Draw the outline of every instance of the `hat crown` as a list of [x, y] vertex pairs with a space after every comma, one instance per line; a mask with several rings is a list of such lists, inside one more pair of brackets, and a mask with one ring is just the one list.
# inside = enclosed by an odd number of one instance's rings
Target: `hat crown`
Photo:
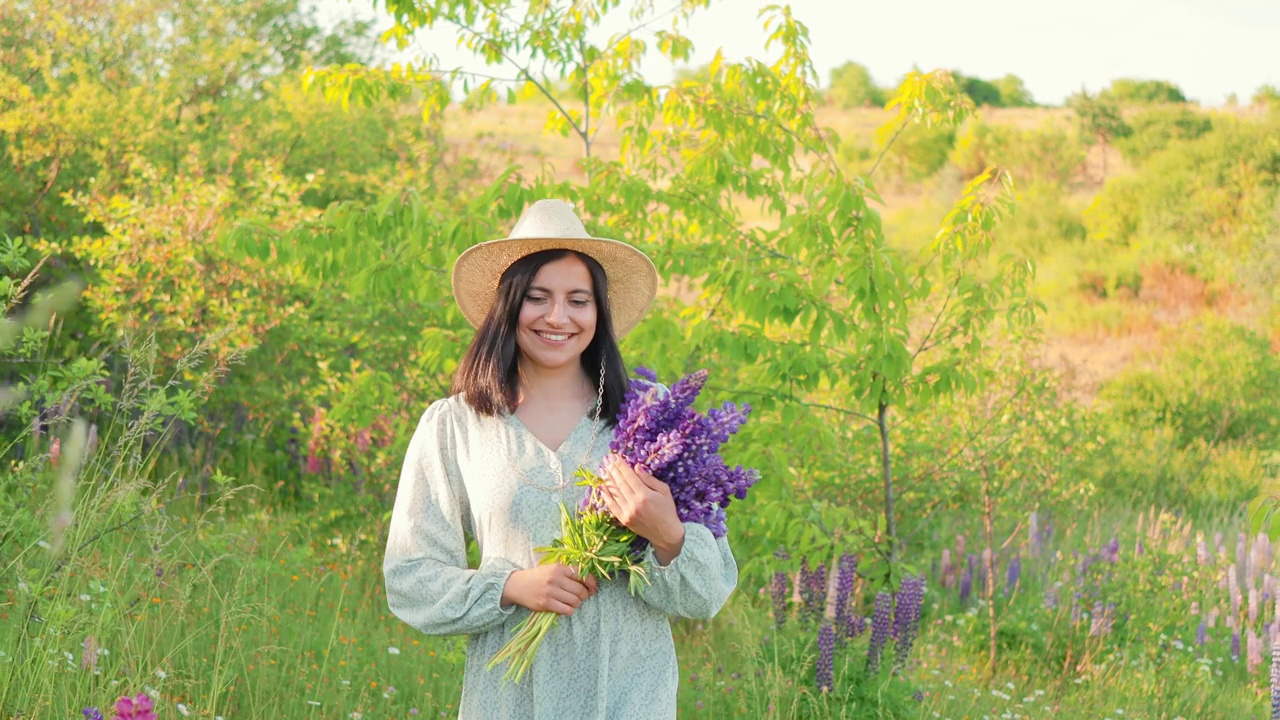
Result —
[[573, 210], [573, 205], [562, 200], [552, 199], [543, 199], [535, 202], [524, 212], [509, 234], [508, 239], [529, 238], [574, 238], [583, 239], [592, 237], [587, 233], [584, 225]]

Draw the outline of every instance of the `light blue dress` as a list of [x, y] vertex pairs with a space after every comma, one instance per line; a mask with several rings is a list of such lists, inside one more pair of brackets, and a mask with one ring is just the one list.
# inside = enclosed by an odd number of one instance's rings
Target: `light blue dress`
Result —
[[[423, 414], [406, 453], [393, 511], [383, 569], [390, 610], [405, 622], [429, 635], [469, 635], [459, 717], [467, 720], [611, 718], [624, 719], [675, 718], [679, 672], [668, 616], [706, 619], [716, 615], [737, 583], [737, 565], [725, 538], [717, 539], [701, 524], [685, 523], [686, 537], [680, 554], [664, 568], [648, 553], [651, 584], [639, 597], [630, 596], [625, 580], [601, 581], [599, 590], [546, 636], [528, 675], [518, 684], [502, 681], [505, 664], [486, 671], [487, 662], [513, 634], [513, 629], [530, 612], [523, 607], [500, 608], [501, 592], [510, 573], [536, 565], [534, 548], [549, 545], [560, 533], [560, 501], [574, 508], [586, 493], [571, 477], [584, 457], [595, 471], [607, 453], [612, 430], [602, 423], [592, 442], [594, 420], [585, 415], [559, 449], [551, 451], [512, 414], [486, 418], [472, 410], [459, 395], [433, 402]], [[482, 555], [477, 569], [467, 568], [466, 535], [474, 536]], [[570, 485], [562, 491], [532, 488], [520, 479], [548, 488], [568, 479]]]

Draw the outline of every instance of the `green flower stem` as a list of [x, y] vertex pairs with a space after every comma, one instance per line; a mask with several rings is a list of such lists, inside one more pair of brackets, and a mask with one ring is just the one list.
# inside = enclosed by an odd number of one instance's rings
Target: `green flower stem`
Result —
[[[634, 596], [649, 582], [644, 566], [636, 561], [632, 548], [637, 535], [619, 524], [607, 513], [588, 510], [573, 515], [562, 502], [561, 507], [562, 533], [551, 546], [534, 549], [542, 554], [538, 564], [561, 563], [575, 569], [579, 577], [593, 576], [599, 581], [611, 580], [624, 573], [629, 576], [628, 589]], [[492, 669], [503, 661], [509, 662], [503, 680], [519, 683], [528, 672], [543, 640], [559, 620], [558, 614], [550, 611], [534, 611], [517, 625], [513, 637], [495, 654], [486, 667]], [[582, 479], [578, 484], [595, 489], [603, 480], [582, 467], [574, 474]]]

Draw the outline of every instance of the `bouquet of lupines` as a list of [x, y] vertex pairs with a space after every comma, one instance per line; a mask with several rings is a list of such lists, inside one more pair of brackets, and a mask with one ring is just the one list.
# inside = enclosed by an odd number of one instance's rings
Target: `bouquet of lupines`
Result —
[[[641, 468], [670, 487], [680, 521], [704, 524], [716, 538], [726, 535], [725, 509], [733, 499], [744, 499], [750, 487], [760, 478], [757, 471], [739, 466], [729, 468], [719, 454], [719, 447], [744, 424], [751, 407], [727, 402], [703, 415], [691, 408], [708, 377], [705, 369], [683, 377], [663, 394], [652, 370], [636, 368], [637, 378], [632, 380], [619, 414], [610, 448], [630, 465]], [[637, 594], [648, 581], [643, 561], [646, 542], [621, 525], [606, 508], [600, 496], [601, 477], [587, 468], [579, 468], [575, 474], [590, 491], [575, 512], [561, 506], [562, 534], [551, 546], [538, 548], [541, 564], [561, 563], [574, 568], [582, 578], [591, 575], [603, 581], [627, 574], [630, 593]], [[549, 611], [533, 612], [517, 626], [515, 634], [489, 662], [489, 669], [505, 660], [510, 662], [504, 679], [518, 682], [528, 672], [543, 638], [556, 625], [559, 615]]]

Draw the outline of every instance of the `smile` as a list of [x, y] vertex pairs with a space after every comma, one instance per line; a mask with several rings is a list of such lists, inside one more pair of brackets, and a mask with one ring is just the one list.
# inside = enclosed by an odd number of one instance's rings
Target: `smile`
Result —
[[559, 343], [566, 342], [577, 334], [575, 333], [551, 333], [535, 330], [535, 333], [546, 340]]

